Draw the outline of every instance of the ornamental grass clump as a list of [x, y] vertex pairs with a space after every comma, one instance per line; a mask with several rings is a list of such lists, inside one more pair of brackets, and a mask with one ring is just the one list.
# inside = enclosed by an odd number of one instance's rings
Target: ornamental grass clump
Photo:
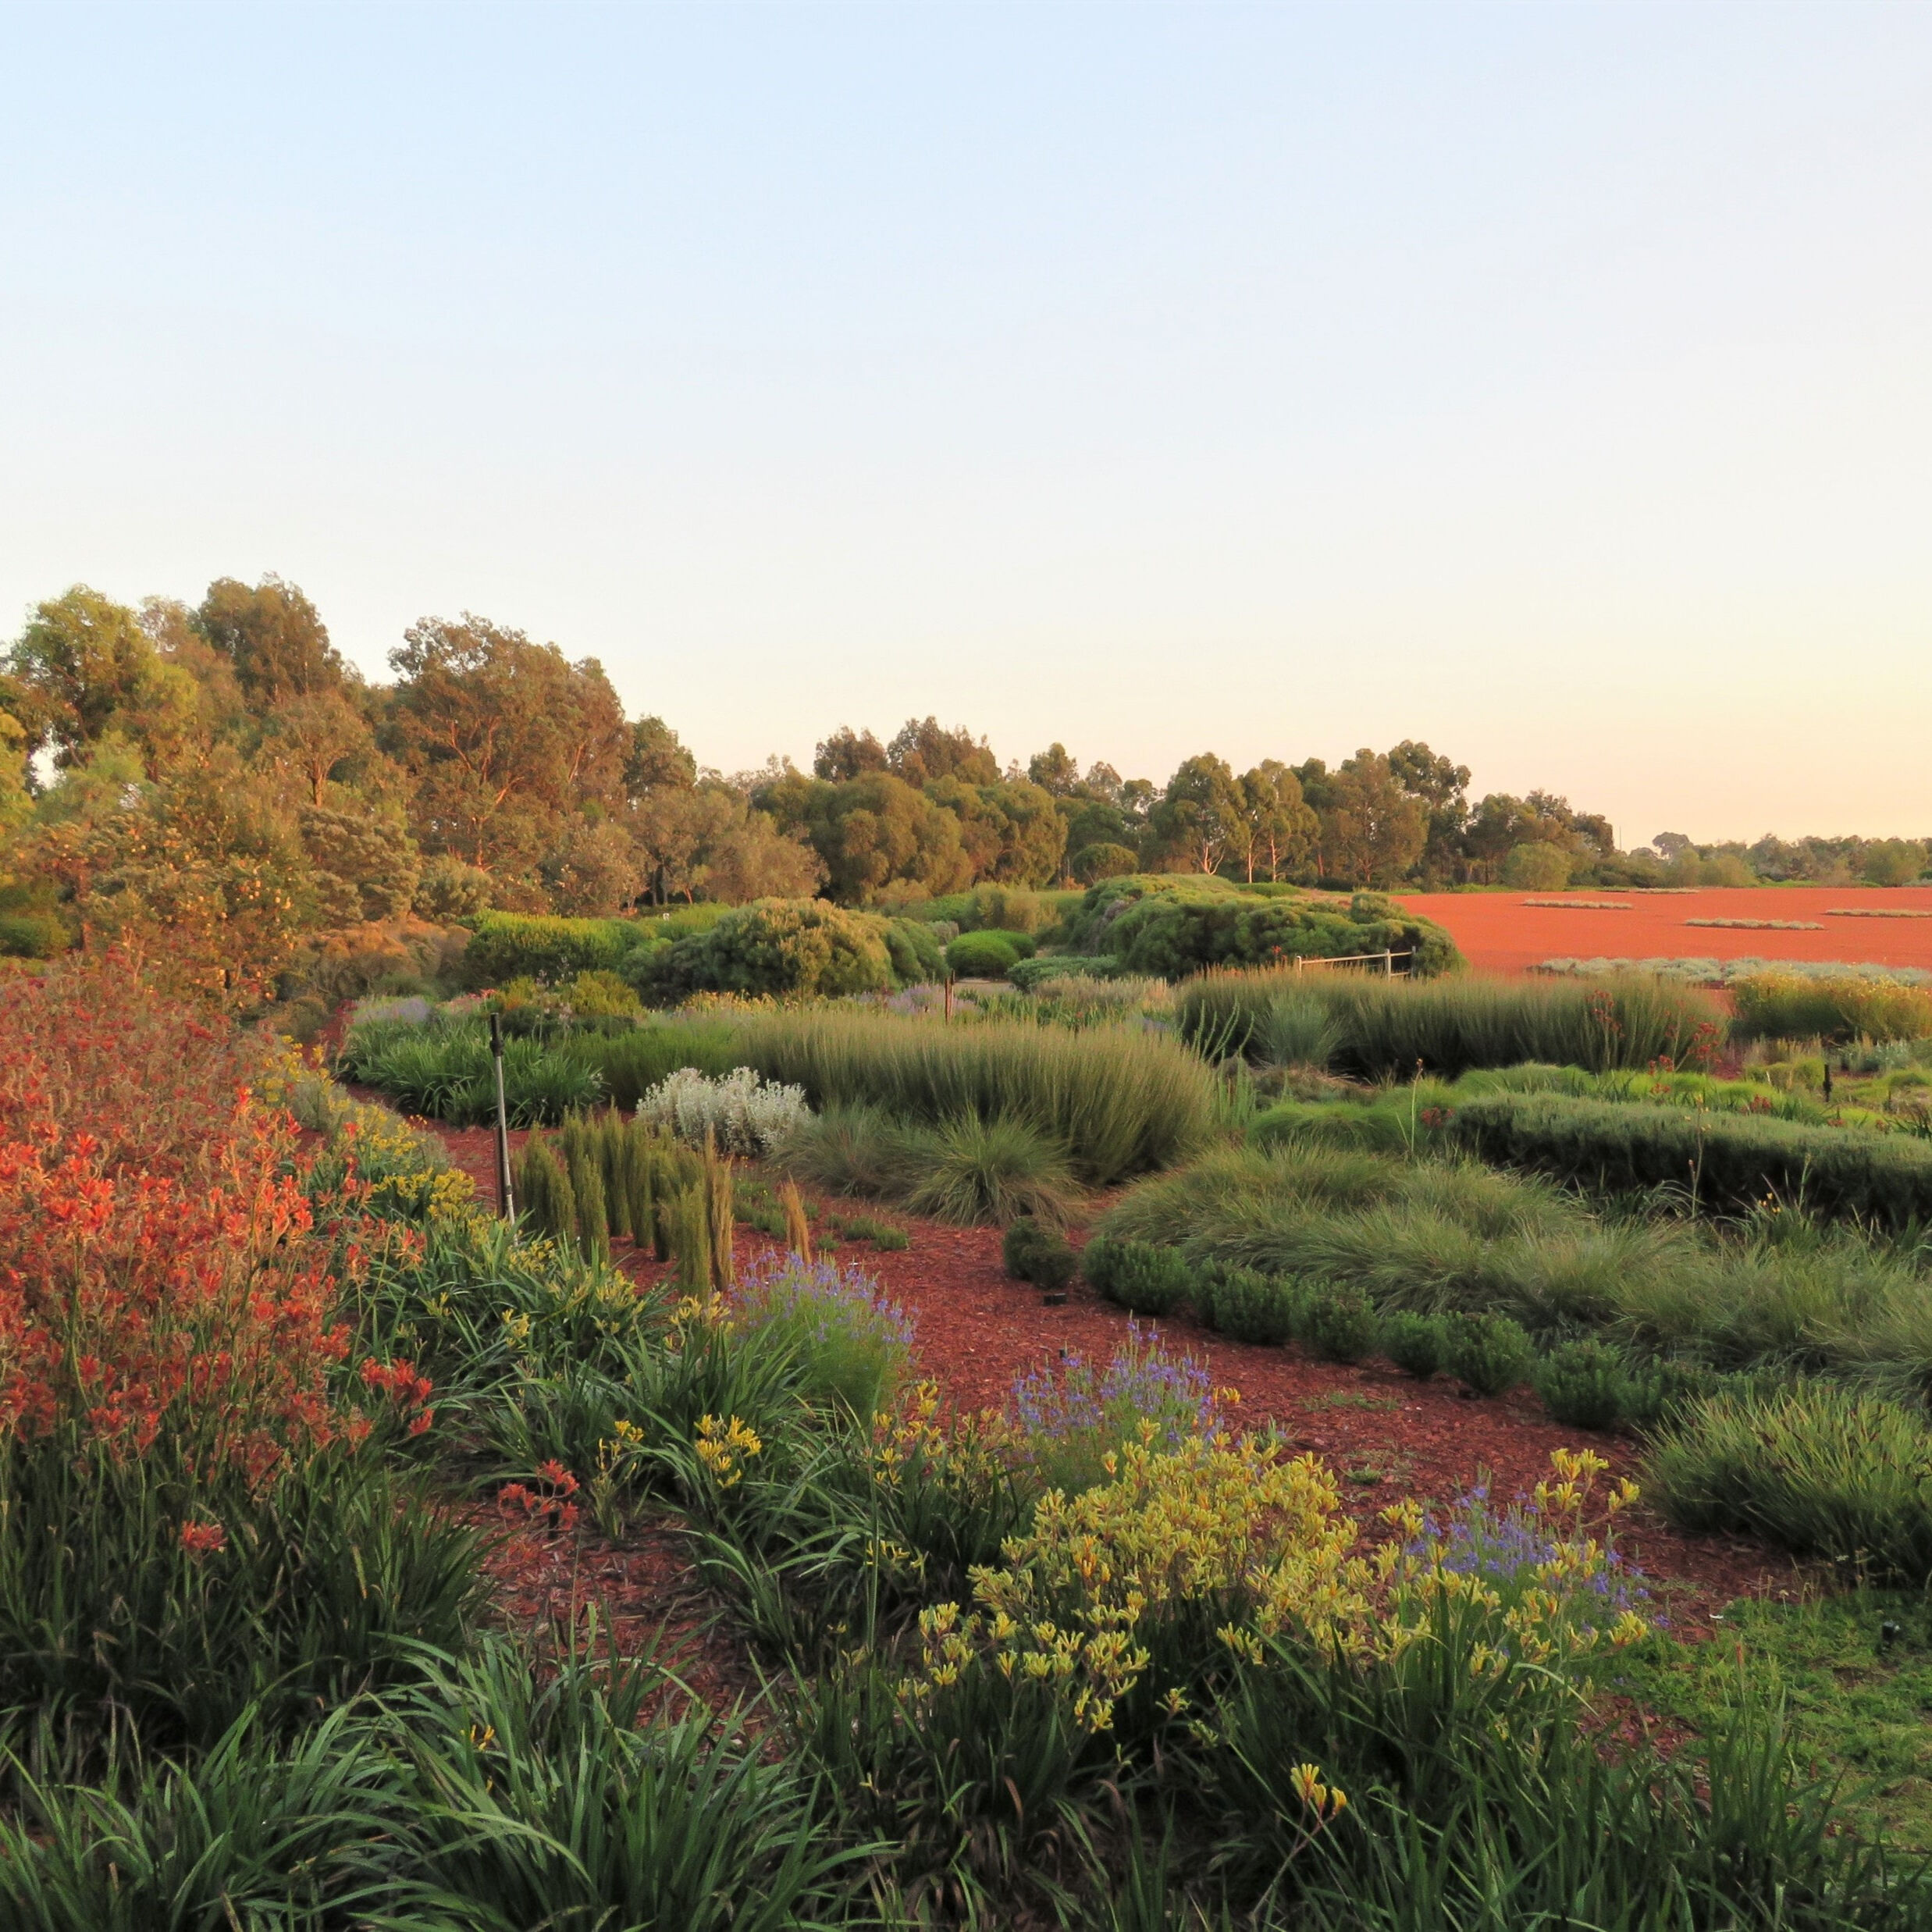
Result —
[[1106, 1457], [1124, 1444], [1139, 1441], [1167, 1450], [1222, 1428], [1224, 1392], [1216, 1390], [1204, 1364], [1192, 1356], [1171, 1357], [1153, 1332], [1130, 1321], [1128, 1335], [1103, 1368], [1076, 1350], [1024, 1374], [1013, 1385], [1005, 1415], [1030, 1463], [1047, 1486], [1074, 1491], [1088, 1487], [1103, 1478]]
[[909, 1368], [916, 1325], [899, 1304], [888, 1299], [877, 1281], [858, 1268], [827, 1259], [810, 1261], [795, 1254], [748, 1268], [741, 1278], [734, 1306], [733, 1324], [745, 1332], [767, 1338], [795, 1351], [800, 1382], [808, 1397], [834, 1404], [866, 1421], [887, 1407]]

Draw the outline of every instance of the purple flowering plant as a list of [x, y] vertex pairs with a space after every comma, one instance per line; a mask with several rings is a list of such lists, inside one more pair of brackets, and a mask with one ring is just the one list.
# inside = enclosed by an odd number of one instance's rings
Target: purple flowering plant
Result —
[[750, 1265], [741, 1274], [735, 1300], [735, 1322], [746, 1332], [775, 1336], [795, 1350], [807, 1393], [844, 1406], [865, 1421], [885, 1406], [906, 1375], [915, 1337], [915, 1322], [899, 1304], [888, 1299], [876, 1279], [856, 1266], [791, 1254]]
[[1174, 1451], [1190, 1439], [1215, 1434], [1224, 1427], [1223, 1393], [1215, 1388], [1205, 1365], [1193, 1356], [1170, 1357], [1162, 1347], [1158, 1330], [1129, 1322], [1129, 1333], [1104, 1366], [1076, 1351], [1066, 1351], [1016, 1379], [1005, 1418], [1044, 1485], [1073, 1493], [1105, 1480], [1104, 1457], [1125, 1443], [1146, 1439], [1157, 1451]]

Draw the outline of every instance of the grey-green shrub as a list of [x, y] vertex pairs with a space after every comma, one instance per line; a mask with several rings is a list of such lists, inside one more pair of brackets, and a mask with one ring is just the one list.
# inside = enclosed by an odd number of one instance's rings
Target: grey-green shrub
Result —
[[1440, 1318], [1399, 1310], [1385, 1319], [1379, 1339], [1382, 1350], [1400, 1372], [1418, 1380], [1428, 1381], [1442, 1369], [1446, 1360], [1446, 1339]]
[[1503, 1315], [1454, 1315], [1446, 1318], [1446, 1363], [1450, 1372], [1481, 1396], [1493, 1397], [1503, 1393], [1524, 1380], [1533, 1361], [1533, 1350], [1528, 1335], [1519, 1324]]
[[1343, 1364], [1360, 1361], [1375, 1345], [1379, 1325], [1372, 1302], [1359, 1291], [1345, 1288], [1329, 1288], [1311, 1293], [1301, 1310], [1297, 1332], [1325, 1359]]
[[1921, 1413], [1888, 1400], [1821, 1381], [1781, 1393], [1719, 1396], [1695, 1406], [1656, 1443], [1644, 1475], [1645, 1488], [1673, 1522], [1695, 1533], [1740, 1532], [1766, 1537], [1796, 1553], [1865, 1564], [1877, 1575], [1919, 1585], [1932, 1578], [1932, 1436]]
[[895, 982], [891, 958], [886, 939], [888, 922], [875, 915], [851, 911], [820, 900], [765, 899], [729, 910], [707, 931], [681, 939], [649, 963], [644, 989], [648, 995], [667, 1005], [693, 992], [715, 991], [748, 995], [837, 996], [884, 989]]

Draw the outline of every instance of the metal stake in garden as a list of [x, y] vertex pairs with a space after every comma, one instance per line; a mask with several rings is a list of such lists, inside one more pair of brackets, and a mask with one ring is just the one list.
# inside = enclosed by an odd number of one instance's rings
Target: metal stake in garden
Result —
[[500, 1012], [490, 1015], [490, 1042], [495, 1082], [495, 1144], [500, 1211], [504, 1219], [514, 1219], [515, 1210], [508, 1147], [503, 1025]]

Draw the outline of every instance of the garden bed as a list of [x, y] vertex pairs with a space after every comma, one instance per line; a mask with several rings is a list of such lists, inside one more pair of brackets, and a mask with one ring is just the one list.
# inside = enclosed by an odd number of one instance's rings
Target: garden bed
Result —
[[[1297, 1347], [1272, 1348], [1229, 1341], [1183, 1318], [1160, 1325], [1170, 1351], [1200, 1357], [1217, 1386], [1238, 1392], [1237, 1414], [1246, 1426], [1275, 1425], [1299, 1447], [1320, 1456], [1345, 1475], [1353, 1513], [1365, 1523], [1399, 1496], [1443, 1504], [1485, 1478], [1500, 1497], [1528, 1492], [1547, 1474], [1551, 1450], [1585, 1443], [1610, 1461], [1613, 1476], [1637, 1475], [1639, 1453], [1629, 1438], [1590, 1436], [1551, 1423], [1527, 1390], [1496, 1400], [1469, 1399], [1446, 1377], [1419, 1384], [1379, 1361], [1349, 1367], [1317, 1361]], [[1037, 1290], [1005, 1276], [997, 1228], [962, 1229], [895, 1215], [912, 1238], [906, 1251], [877, 1253], [864, 1241], [841, 1244], [841, 1258], [859, 1264], [916, 1318], [918, 1366], [959, 1411], [1003, 1407], [1015, 1379], [1065, 1352], [1105, 1361], [1128, 1333], [1129, 1316], [1076, 1279], [1063, 1307], [1044, 1306]], [[1726, 1603], [1742, 1596], [1793, 1597], [1816, 1588], [1816, 1574], [1753, 1541], [1685, 1536], [1640, 1505], [1626, 1519], [1619, 1539], [1646, 1573], [1674, 1633], [1688, 1638], [1706, 1631]], [[486, 1197], [494, 1193], [494, 1142], [489, 1130], [436, 1128], [454, 1163], [471, 1174]], [[614, 1258], [639, 1279], [656, 1286], [670, 1271], [620, 1241]], [[741, 1226], [735, 1244], [740, 1265], [777, 1247], [767, 1238]], [[566, 1560], [560, 1550], [548, 1560], [553, 1570]]]

